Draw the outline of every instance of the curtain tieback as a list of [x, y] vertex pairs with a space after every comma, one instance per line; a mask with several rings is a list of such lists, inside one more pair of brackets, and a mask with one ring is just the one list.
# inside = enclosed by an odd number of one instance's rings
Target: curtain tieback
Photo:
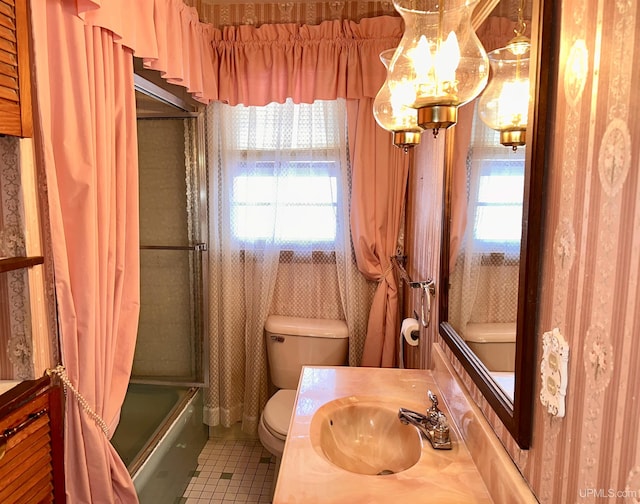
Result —
[[58, 365], [54, 368], [46, 370], [47, 375], [51, 376], [54, 375], [58, 376], [64, 385], [65, 396], [68, 388], [72, 393], [82, 408], [94, 421], [101, 429], [107, 438], [109, 438], [109, 430], [106, 423], [90, 406], [87, 401], [73, 385], [70, 380], [66, 372], [66, 370], [63, 365]]
[[392, 262], [391, 263], [390, 262], [384, 271], [383, 270], [382, 276], [380, 279], [380, 281], [387, 278], [389, 274], [393, 272], [394, 266]]

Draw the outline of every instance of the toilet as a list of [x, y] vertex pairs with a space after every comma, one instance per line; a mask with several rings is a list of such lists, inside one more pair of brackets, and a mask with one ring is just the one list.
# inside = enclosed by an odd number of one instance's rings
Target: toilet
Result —
[[468, 323], [464, 331], [463, 337], [469, 347], [479, 358], [485, 365], [489, 371], [496, 372], [513, 372], [515, 365], [515, 357], [516, 323]]
[[283, 451], [290, 422], [292, 416], [298, 383], [303, 365], [311, 365], [334, 366], [347, 364], [348, 348], [348, 329], [346, 323], [341, 320], [315, 319], [272, 315], [267, 318], [265, 325], [266, 344], [270, 377], [273, 384], [279, 389], [268, 401], [262, 413], [258, 428], [259, 439], [264, 447], [276, 457], [276, 477]]

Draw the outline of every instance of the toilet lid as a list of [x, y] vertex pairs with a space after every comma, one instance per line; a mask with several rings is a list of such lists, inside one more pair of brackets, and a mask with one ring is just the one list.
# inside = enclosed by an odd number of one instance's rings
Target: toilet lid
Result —
[[283, 389], [276, 392], [268, 401], [264, 409], [263, 414], [264, 424], [273, 435], [281, 440], [285, 440], [288, 430], [294, 406], [296, 394], [296, 390], [285, 390]]

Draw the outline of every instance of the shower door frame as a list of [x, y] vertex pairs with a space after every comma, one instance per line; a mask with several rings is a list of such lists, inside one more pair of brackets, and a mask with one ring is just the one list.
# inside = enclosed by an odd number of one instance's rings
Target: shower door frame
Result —
[[[135, 90], [166, 105], [168, 113], [148, 113], [137, 118], [163, 119], [164, 118], [193, 120], [195, 133], [193, 137], [196, 145], [191, 149], [196, 153], [193, 160], [185, 159], [185, 177], [188, 170], [193, 170], [198, 182], [197, 190], [192, 192], [195, 196], [193, 203], [198, 217], [191, 223], [197, 227], [198, 242], [185, 246], [171, 246], [165, 247], [143, 246], [139, 248], [150, 249], [159, 248], [175, 250], [193, 250], [199, 258], [200, 286], [196, 301], [199, 306], [198, 341], [196, 342], [200, 348], [200, 359], [196, 366], [196, 381], [182, 381], [158, 378], [131, 378], [130, 382], [157, 385], [169, 385], [193, 387], [206, 387], [209, 381], [208, 288], [208, 219], [207, 176], [205, 150], [205, 107], [191, 99], [185, 100], [170, 90], [183, 89], [167, 83], [159, 77], [153, 79], [157, 84], [146, 78], [146, 76], [154, 76], [155, 72], [137, 68], [134, 77], [134, 86]], [[145, 76], [139, 74], [144, 72]]]

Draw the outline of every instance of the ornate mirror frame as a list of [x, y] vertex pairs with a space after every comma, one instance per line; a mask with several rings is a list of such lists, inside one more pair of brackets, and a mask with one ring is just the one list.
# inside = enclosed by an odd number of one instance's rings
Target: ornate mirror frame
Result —
[[530, 73], [533, 90], [529, 111], [530, 122], [527, 134], [521, 249], [519, 272], [519, 286], [516, 331], [515, 385], [513, 402], [496, 383], [485, 366], [470, 349], [462, 338], [448, 322], [450, 208], [451, 200], [453, 127], [447, 133], [447, 147], [443, 207], [443, 229], [440, 268], [440, 282], [441, 290], [439, 304], [440, 323], [439, 330], [441, 336], [515, 440], [522, 449], [529, 448], [531, 440], [533, 398], [537, 364], [536, 351], [536, 328], [539, 272], [540, 265], [543, 201], [543, 184], [546, 161], [547, 118], [551, 104], [549, 90], [554, 89], [550, 81], [557, 65], [553, 60], [557, 44], [553, 35], [552, 23], [559, 18], [552, 0], [532, 0], [532, 56]]

